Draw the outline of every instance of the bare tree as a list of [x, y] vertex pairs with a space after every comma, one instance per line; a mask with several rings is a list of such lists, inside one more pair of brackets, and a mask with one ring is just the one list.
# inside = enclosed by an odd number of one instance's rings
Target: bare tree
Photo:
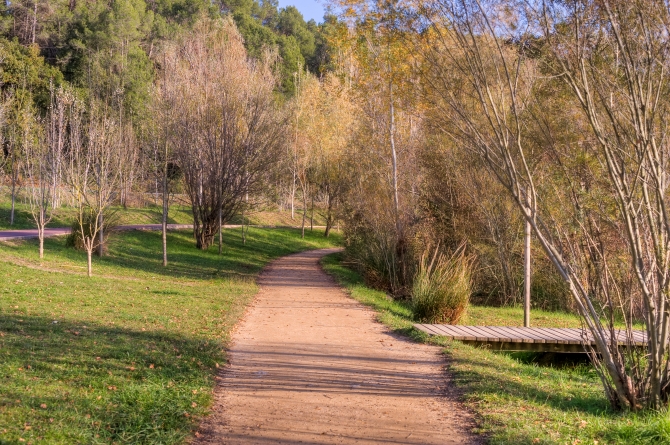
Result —
[[274, 102], [273, 90], [277, 80], [273, 67], [274, 55], [268, 54], [267, 59], [256, 62], [248, 59], [240, 34], [229, 19], [213, 20], [203, 19], [195, 27], [193, 31], [166, 55], [166, 64], [173, 73], [168, 84], [175, 118], [173, 130], [170, 135], [178, 164], [183, 173], [187, 192], [193, 206], [194, 232], [197, 248], [207, 249], [212, 243], [217, 230], [239, 211], [247, 194], [257, 193], [267, 175], [279, 158], [279, 150], [283, 149], [284, 116]]
[[69, 148], [65, 171], [65, 180], [70, 187], [77, 207], [76, 221], [83, 246], [87, 253], [87, 274], [92, 277], [92, 255], [96, 247], [100, 249], [104, 240], [102, 236], [104, 222], [104, 214], [115, 198], [118, 190], [121, 155], [121, 131], [117, 123], [110, 118], [105, 108], [96, 104], [90, 105], [86, 116], [83, 105], [77, 100], [70, 105]]
[[[539, 11], [504, 2], [454, 1], [436, 0], [424, 11], [433, 24], [434, 40], [424, 53], [432, 72], [428, 77], [436, 108], [445, 113], [439, 125], [465, 147], [478, 154], [516, 202], [537, 239], [565, 283], [584, 322], [586, 335], [595, 341], [594, 359], [607, 396], [615, 407], [634, 410], [645, 406], [657, 408], [666, 403], [670, 386], [668, 354], [669, 320], [668, 306], [670, 227], [666, 212], [668, 163], [664, 149], [667, 139], [668, 117], [667, 86], [668, 50], [668, 5], [650, 1], [632, 2], [544, 2]], [[542, 28], [553, 55], [545, 66], [566, 81], [587, 118], [596, 141], [559, 149], [535, 145], [528, 134], [530, 104], [543, 99], [537, 92], [540, 65], [535, 37]], [[644, 319], [649, 340], [646, 357], [636, 354], [634, 348], [620, 348], [633, 343], [632, 322], [622, 296], [623, 283], [615, 273], [616, 260], [627, 255], [645, 303]], [[596, 188], [589, 188], [573, 169], [575, 156], [594, 160], [585, 166], [594, 182], [605, 181]], [[604, 237], [608, 230], [616, 235], [617, 229], [626, 235], [627, 249], [615, 251], [614, 237]], [[557, 160], [551, 177], [546, 181], [542, 174], [544, 154]], [[623, 341], [613, 323], [616, 314], [625, 316], [627, 327]], [[566, 189], [556, 185], [559, 177]]]
[[[591, 152], [607, 175], [617, 210], [612, 218], [620, 223], [626, 236], [630, 265], [643, 298], [644, 320], [648, 338], [648, 348], [644, 363], [634, 357], [622, 357], [617, 340], [613, 339], [606, 344], [616, 366], [603, 361], [609, 373], [608, 382], [620, 405], [631, 409], [646, 406], [657, 409], [667, 403], [670, 392], [670, 309], [670, 219], [667, 208], [668, 178], [670, 168], [667, 147], [670, 104], [668, 97], [668, 69], [670, 65], [670, 7], [667, 3], [645, 0], [630, 3], [605, 0], [601, 2], [568, 3], [567, 8], [554, 2], [543, 2], [540, 22], [553, 54], [557, 73], [567, 83], [586, 116], [596, 142]], [[594, 242], [594, 247], [603, 263], [607, 267], [607, 253]], [[604, 276], [603, 285], [612, 280]]]
[[51, 221], [58, 206], [58, 190], [60, 186], [62, 165], [62, 157], [64, 153], [67, 121], [66, 109], [70, 96], [60, 89], [56, 92], [52, 86], [51, 97], [48, 114], [43, 126], [36, 118], [34, 125], [41, 128], [36, 128], [33, 136], [25, 145], [25, 159], [22, 165], [22, 169], [26, 183], [31, 214], [37, 226], [39, 243], [39, 257], [44, 258], [44, 231], [47, 224]]

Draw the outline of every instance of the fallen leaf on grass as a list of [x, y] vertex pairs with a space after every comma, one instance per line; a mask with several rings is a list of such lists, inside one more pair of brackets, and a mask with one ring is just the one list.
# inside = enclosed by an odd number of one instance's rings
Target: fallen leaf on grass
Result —
[[108, 390], [113, 390], [113, 391], [117, 390], [117, 387], [115, 386], [108, 386]]
[[149, 367], [150, 369], [154, 369], [154, 364], [150, 364]]
[[43, 404], [40, 405], [40, 408], [45, 409], [47, 408], [47, 405], [43, 403]]

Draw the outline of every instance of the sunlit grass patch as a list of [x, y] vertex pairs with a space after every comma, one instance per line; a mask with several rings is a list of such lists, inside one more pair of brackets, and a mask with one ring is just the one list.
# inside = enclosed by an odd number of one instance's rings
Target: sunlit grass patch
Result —
[[217, 368], [225, 363], [225, 346], [232, 328], [257, 290], [255, 278], [264, 265], [273, 258], [301, 250], [332, 246], [338, 239], [325, 240], [320, 232], [308, 232], [304, 241], [297, 230], [264, 230], [251, 228], [245, 246], [238, 230], [225, 230], [223, 255], [218, 255], [215, 247], [204, 253], [196, 249], [190, 232], [169, 233], [169, 266], [161, 266], [161, 238], [158, 232], [129, 232], [116, 235], [110, 244], [108, 257], [94, 258], [94, 278], [85, 277], [85, 253], [63, 248], [64, 239], [49, 239], [46, 243], [46, 259], [39, 261], [35, 241], [0, 243], [0, 332], [0, 443], [45, 443], [68, 444], [124, 443], [165, 444], [180, 443], [189, 436], [211, 403]]

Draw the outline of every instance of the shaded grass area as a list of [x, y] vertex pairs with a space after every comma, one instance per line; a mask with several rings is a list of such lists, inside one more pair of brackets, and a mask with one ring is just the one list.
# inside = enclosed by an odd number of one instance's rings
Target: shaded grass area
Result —
[[105, 443], [160, 444], [184, 443], [211, 404], [217, 369], [225, 363], [225, 348], [231, 329], [256, 291], [255, 277], [265, 264], [274, 258], [302, 250], [332, 246], [339, 238], [327, 240], [315, 232], [302, 241], [299, 231], [287, 229], [264, 230], [251, 228], [244, 246], [238, 231], [226, 230], [224, 255], [218, 256], [215, 247], [204, 253], [195, 249], [191, 232], [171, 232], [168, 239], [170, 264], [167, 269], [161, 266], [160, 232], [128, 232], [117, 235], [110, 244], [108, 257], [94, 259], [94, 278], [85, 277], [85, 254], [63, 247], [63, 238], [46, 240], [44, 261], [38, 260], [36, 241], [0, 243], [0, 359], [0, 443], [99, 444]]
[[[465, 405], [478, 416], [479, 431], [493, 444], [670, 444], [670, 419], [667, 413], [650, 413], [639, 415], [617, 413], [610, 410], [598, 378], [589, 365], [559, 368], [532, 364], [532, 353], [498, 353], [465, 345], [460, 342], [428, 336], [412, 328], [412, 315], [408, 304], [390, 299], [385, 293], [367, 288], [361, 276], [345, 266], [342, 253], [324, 257], [322, 262], [324, 269], [333, 276], [346, 288], [353, 298], [377, 310], [379, 320], [395, 331], [409, 336], [418, 341], [433, 343], [443, 347], [450, 358], [450, 368], [455, 384], [463, 390]], [[518, 309], [480, 308], [472, 306], [467, 322], [476, 323], [503, 324], [516, 319]], [[570, 326], [570, 315], [536, 311], [536, 316], [544, 317], [535, 322], [537, 326]]]

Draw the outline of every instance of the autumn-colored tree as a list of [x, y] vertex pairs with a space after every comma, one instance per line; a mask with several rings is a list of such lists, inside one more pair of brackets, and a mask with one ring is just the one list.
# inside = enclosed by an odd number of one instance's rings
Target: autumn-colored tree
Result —
[[275, 102], [273, 93], [277, 80], [273, 67], [275, 56], [269, 52], [262, 61], [249, 61], [240, 35], [230, 19], [202, 19], [189, 34], [168, 51], [164, 69], [168, 72], [166, 89], [175, 118], [170, 137], [193, 209], [196, 246], [206, 250], [211, 244], [216, 233], [241, 207], [247, 194], [258, 193], [268, 173], [276, 163], [283, 145], [285, 118]]

